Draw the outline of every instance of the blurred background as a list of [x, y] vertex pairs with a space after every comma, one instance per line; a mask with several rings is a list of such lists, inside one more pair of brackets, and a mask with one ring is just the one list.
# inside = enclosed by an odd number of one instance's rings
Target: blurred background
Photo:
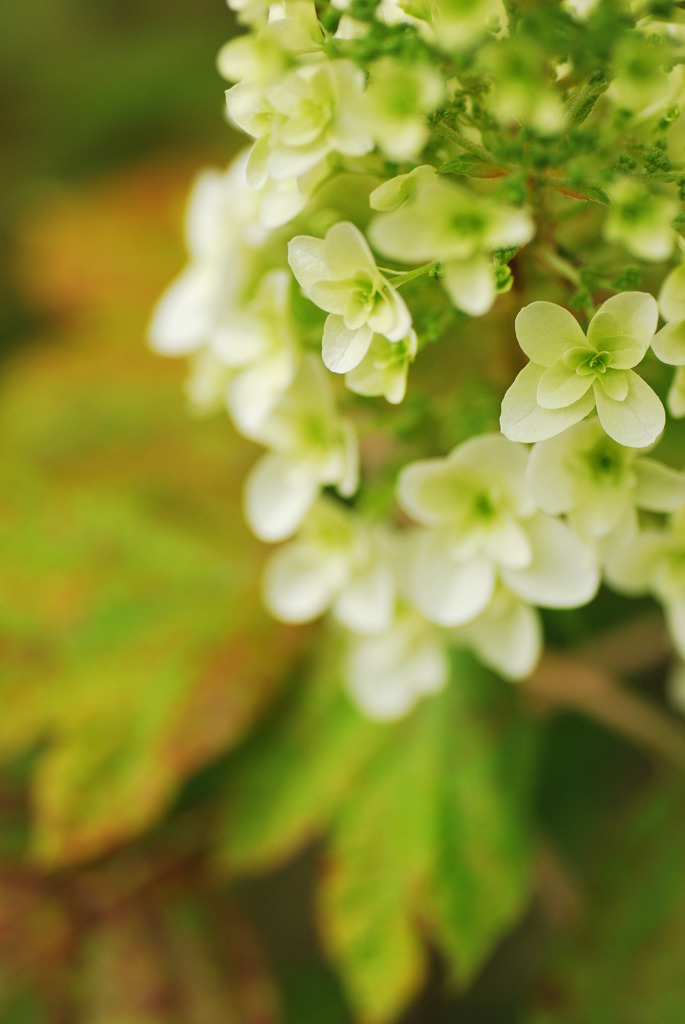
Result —
[[[254, 452], [234, 436], [226, 419], [190, 420], [182, 400], [183, 367], [148, 353], [144, 335], [152, 304], [184, 262], [182, 222], [186, 193], [197, 170], [208, 163], [224, 165], [239, 143], [223, 120], [223, 84], [214, 68], [215, 54], [235, 28], [222, 0], [4, 0], [0, 6], [0, 125], [0, 233], [3, 256], [0, 294], [0, 1024], [351, 1024], [355, 1015], [316, 938], [313, 887], [323, 869], [303, 815], [314, 787], [307, 768], [280, 822], [299, 842], [259, 837], [260, 801], [286, 763], [261, 754], [274, 748], [268, 733], [305, 658], [306, 630], [281, 629], [260, 613], [256, 592], [262, 549], [248, 535], [239, 513], [239, 486]], [[539, 706], [528, 709], [538, 770], [527, 810], [540, 842], [532, 894], [513, 933], [496, 949], [468, 992], [457, 992], [431, 953], [423, 992], [401, 1019], [408, 1024], [595, 1024], [673, 1024], [685, 1018], [685, 849], [681, 777], [605, 728], [571, 712], [551, 717]], [[351, 738], [332, 750], [315, 748], [323, 709], [315, 709], [282, 756], [297, 766], [301, 749], [322, 763], [319, 790], [333, 789], [358, 747], [342, 706], [335, 711]], [[241, 819], [252, 861], [245, 880], [228, 816], [237, 778], [245, 785]], [[582, 612], [547, 622], [557, 642], [588, 627]], [[625, 606], [605, 597], [606, 615], [620, 621]], [[258, 719], [266, 722], [255, 739], [243, 740]], [[662, 677], [646, 682], [661, 701]]]

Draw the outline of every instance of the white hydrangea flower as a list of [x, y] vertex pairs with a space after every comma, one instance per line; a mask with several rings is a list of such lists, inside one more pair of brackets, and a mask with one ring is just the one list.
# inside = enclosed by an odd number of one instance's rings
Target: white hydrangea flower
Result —
[[257, 30], [230, 40], [220, 50], [217, 60], [218, 71], [229, 81], [236, 82], [254, 79], [268, 80], [287, 69], [296, 59], [320, 54], [323, 34], [317, 18], [315, 4], [310, 0], [285, 0], [281, 3], [272, 3], [269, 8], [267, 23]]
[[411, 324], [411, 317], [403, 300], [378, 269], [375, 260], [363, 235], [352, 223], [345, 221], [334, 225], [322, 240], [308, 236], [295, 236], [288, 245], [288, 259], [296, 279], [309, 299], [330, 314], [325, 323], [322, 345], [323, 361], [328, 368], [337, 373], [346, 373], [358, 366], [369, 350], [374, 332], [393, 342], [398, 342], [407, 337]]
[[323, 487], [332, 486], [343, 496], [352, 496], [358, 485], [358, 443], [352, 424], [339, 417], [328, 379], [318, 359], [305, 356], [293, 383], [281, 400], [252, 435], [270, 450], [258, 460], [247, 478], [244, 493], [244, 513], [249, 526], [260, 539], [270, 542], [283, 540], [293, 535], [300, 527]]
[[186, 356], [209, 343], [228, 313], [239, 307], [249, 286], [259, 272], [259, 254], [268, 234], [256, 224], [260, 199], [246, 183], [247, 153], [239, 155], [224, 174], [210, 169], [199, 176], [191, 193], [186, 219], [186, 235], [190, 258], [189, 265], [164, 293], [153, 312], [149, 332], [151, 347], [160, 354], [171, 356]]
[[682, 418], [685, 414], [685, 347], [685, 263], [681, 263], [668, 274], [662, 285], [658, 298], [660, 312], [667, 323], [655, 336], [652, 343], [653, 351], [662, 362], [679, 367], [675, 375], [667, 400], [668, 409], [675, 418]]
[[358, 394], [370, 397], [382, 396], [392, 404], [400, 404], [405, 397], [409, 364], [414, 360], [417, 350], [417, 335], [412, 329], [406, 338], [396, 342], [391, 342], [381, 335], [374, 334], [367, 352], [359, 364], [345, 375], [345, 383], [348, 389]]
[[369, 67], [370, 82], [365, 96], [364, 115], [364, 126], [386, 156], [395, 161], [411, 160], [421, 151], [429, 137], [429, 130], [424, 115], [435, 109], [444, 97], [444, 84], [441, 76], [427, 64], [419, 63], [409, 66], [391, 57], [382, 57]]
[[514, 681], [522, 679], [530, 675], [536, 666], [542, 653], [543, 641], [542, 627], [539, 613], [526, 602], [499, 583], [489, 604], [480, 615], [455, 631], [455, 638], [462, 643], [466, 643], [483, 663], [506, 679]]
[[605, 566], [606, 579], [613, 588], [631, 595], [650, 593], [663, 604], [668, 627], [677, 651], [685, 659], [685, 508], [681, 508], [671, 518], [667, 528], [661, 530], [647, 529], [628, 543], [610, 548]]
[[436, 693], [443, 689], [449, 680], [449, 665], [444, 634], [411, 609], [401, 608], [388, 632], [372, 636], [349, 634], [343, 665], [343, 680], [352, 698], [364, 714], [377, 720], [393, 720], [408, 714], [422, 697]]
[[375, 248], [384, 255], [406, 262], [441, 261], [443, 273], [442, 282], [454, 305], [473, 316], [483, 315], [492, 306], [496, 293], [494, 268], [485, 253], [498, 247], [523, 245], [531, 239], [534, 230], [532, 221], [526, 212], [488, 198], [479, 196], [420, 167], [410, 174], [401, 176], [375, 190], [371, 197], [371, 206], [388, 210], [375, 218], [369, 227], [369, 236]]
[[685, 475], [651, 458], [641, 456], [638, 450], [624, 447], [608, 437], [597, 420], [593, 418], [569, 428], [557, 436], [537, 443], [532, 450], [528, 468], [528, 478], [531, 492], [539, 508], [550, 515], [566, 514], [574, 527], [583, 536], [604, 537], [614, 530], [628, 531], [636, 529], [635, 508], [655, 512], [672, 512], [685, 503]]
[[679, 205], [676, 200], [666, 195], [650, 193], [645, 185], [623, 177], [606, 188], [612, 204], [606, 215], [602, 229], [603, 238], [608, 242], [622, 245], [630, 253], [640, 259], [650, 262], [661, 262], [671, 255], [677, 237], [672, 223], [679, 210]]
[[316, 62], [294, 67], [265, 84], [260, 81], [241, 82], [227, 91], [226, 98], [229, 115], [237, 126], [257, 140], [251, 150], [247, 168], [247, 178], [252, 187], [258, 188], [267, 182], [300, 179], [319, 165], [333, 152], [356, 158], [373, 149], [373, 139], [359, 127], [363, 112], [364, 73], [349, 60], [342, 60]]
[[516, 335], [522, 349], [531, 361], [519, 374], [504, 396], [500, 423], [502, 431], [511, 440], [533, 442], [551, 437], [583, 419], [596, 406], [599, 420], [607, 434], [620, 444], [637, 448], [651, 446], [666, 425], [664, 409], [658, 396], [631, 368], [641, 362], [653, 338], [658, 316], [657, 302], [647, 293], [625, 292], [608, 299], [592, 318], [586, 336], [573, 316], [565, 308], [549, 302], [536, 301], [520, 310], [515, 323]]
[[264, 596], [267, 609], [279, 620], [292, 623], [309, 622], [330, 609], [336, 619], [350, 630], [363, 634], [383, 633], [392, 625], [395, 601], [395, 582], [390, 560], [389, 540], [369, 527], [343, 507], [321, 498], [310, 511], [297, 538], [285, 545], [271, 556], [264, 575]]
[[272, 0], [226, 0], [228, 8], [235, 12], [240, 23], [251, 26], [258, 25], [266, 21]]
[[235, 310], [223, 318], [221, 325], [213, 334], [210, 346], [211, 352], [230, 373], [230, 379], [226, 383], [226, 404], [236, 426], [247, 437], [257, 437], [262, 424], [293, 381], [300, 356], [291, 321], [289, 300], [290, 276], [286, 270], [273, 270], [262, 278], [255, 296], [242, 310]]
[[408, 584], [410, 596], [425, 618], [446, 627], [467, 624], [483, 612], [491, 602], [499, 579], [524, 602], [550, 607], [573, 607], [588, 602], [598, 589], [599, 575], [594, 553], [567, 525], [538, 511], [527, 484], [528, 450], [493, 433], [471, 439], [456, 448], [449, 456], [412, 463], [403, 469], [398, 480], [398, 499], [405, 512], [426, 529], [417, 533]]

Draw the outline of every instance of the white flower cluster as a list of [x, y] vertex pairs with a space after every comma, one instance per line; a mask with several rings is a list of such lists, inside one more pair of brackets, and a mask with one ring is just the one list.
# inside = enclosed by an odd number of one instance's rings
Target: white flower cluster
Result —
[[[459, 141], [473, 161], [488, 160], [451, 56], [482, 46], [495, 68], [515, 65], [515, 52], [499, 48], [508, 24], [502, 0], [433, 0], [421, 5], [382, 0], [369, 23], [338, 7], [336, 30], [324, 27], [311, 0], [228, 0], [249, 32], [224, 46], [218, 66], [230, 82], [226, 102], [231, 120], [255, 141], [224, 174], [208, 171], [199, 178], [190, 202], [187, 229], [190, 263], [159, 301], [151, 326], [152, 346], [160, 354], [193, 357], [188, 394], [198, 408], [225, 407], [239, 432], [265, 449], [245, 481], [243, 511], [257, 537], [280, 546], [266, 564], [263, 599], [275, 618], [297, 624], [328, 614], [343, 637], [342, 671], [349, 691], [368, 715], [396, 718], [449, 680], [449, 645], [462, 644], [507, 679], [518, 679], [533, 671], [542, 647], [539, 608], [572, 608], [593, 600], [603, 574], [613, 587], [651, 593], [664, 603], [678, 649], [685, 658], [685, 475], [645, 455], [665, 428], [665, 408], [636, 369], [649, 351], [678, 369], [667, 403], [673, 416], [685, 416], [685, 263], [668, 274], [657, 300], [643, 291], [620, 291], [594, 311], [586, 332], [566, 308], [544, 300], [526, 304], [515, 319], [516, 338], [529, 360], [504, 396], [500, 430], [468, 439], [444, 457], [415, 458], [397, 474], [395, 511], [384, 519], [355, 500], [360, 480], [358, 430], [349, 393], [403, 403], [410, 366], [426, 343], [419, 326], [426, 303], [442, 301], [464, 318], [485, 316], [513, 280], [506, 263], [535, 237], [535, 221], [525, 203], [508, 200], [488, 183], [501, 173], [492, 162], [474, 185], [448, 172], [454, 151], [448, 130], [432, 132], [442, 105], [463, 95]], [[657, 196], [650, 226], [626, 232], [640, 187], [619, 179], [603, 229], [606, 239], [649, 261], [668, 258], [674, 244], [674, 200]], [[547, 81], [529, 86], [504, 73], [492, 84], [490, 117], [503, 126], [525, 123], [543, 140], [561, 132], [565, 109]], [[380, 51], [360, 67], [365, 37], [384, 31], [414, 42], [413, 60]], [[640, 115], [624, 58], [610, 100]], [[655, 105], [678, 88], [680, 70], [647, 97]], [[592, 5], [569, 5], [580, 20]]]

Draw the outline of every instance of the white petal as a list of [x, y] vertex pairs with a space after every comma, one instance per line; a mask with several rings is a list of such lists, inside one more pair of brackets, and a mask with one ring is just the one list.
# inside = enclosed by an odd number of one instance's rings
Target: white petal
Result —
[[542, 650], [542, 630], [538, 613], [528, 605], [506, 592], [497, 597], [483, 614], [462, 629], [462, 635], [484, 663], [506, 678], [514, 680], [526, 677], [534, 670]]
[[531, 361], [519, 374], [504, 396], [500, 421], [501, 428], [504, 435], [512, 441], [535, 442], [554, 436], [584, 418], [592, 409], [594, 405], [593, 391], [588, 391], [581, 399], [562, 409], [544, 409], [539, 406], [537, 400], [537, 390], [540, 379], [546, 368]]
[[314, 284], [329, 277], [328, 267], [324, 257], [324, 244], [323, 240], [307, 236], [296, 236], [288, 243], [288, 261], [296, 279], [306, 294]]
[[395, 582], [391, 570], [386, 565], [376, 565], [368, 572], [352, 580], [344, 589], [338, 598], [332, 612], [340, 622], [353, 632], [365, 634], [381, 633], [387, 631], [392, 623], [395, 600]]
[[[618, 335], [632, 339], [640, 343], [642, 350], [646, 351], [656, 330], [658, 318], [658, 306], [653, 296], [644, 292], [633, 291], [616, 294], [603, 303], [598, 313], [609, 314], [617, 325]], [[594, 344], [593, 318], [588, 331], [588, 339]], [[597, 341], [597, 347], [601, 350], [601, 331]]]
[[477, 436], [462, 443], [449, 454], [447, 462], [464, 467], [468, 467], [481, 476], [484, 472], [499, 483], [512, 501], [517, 515], [527, 515], [534, 511], [534, 504], [530, 495], [526, 479], [529, 451], [524, 445], [513, 442], [497, 433], [489, 433]]
[[646, 531], [624, 543], [619, 541], [610, 547], [604, 559], [604, 571], [606, 580], [612, 588], [631, 595], [643, 593], [651, 589], [664, 547], [663, 537], [655, 531]]
[[449, 666], [443, 645], [431, 633], [419, 634], [411, 621], [400, 620], [394, 629], [382, 636], [362, 639], [354, 642], [346, 660], [345, 670], [346, 684], [354, 700], [369, 717], [381, 720], [391, 720], [404, 716], [414, 705], [418, 697], [437, 692], [444, 687], [449, 677]]
[[450, 262], [443, 266], [443, 284], [451, 300], [456, 307], [473, 317], [484, 315], [492, 306], [496, 296], [496, 290], [492, 263], [484, 255], [467, 262]]
[[344, 279], [353, 276], [362, 269], [376, 269], [375, 261], [367, 242], [360, 230], [348, 220], [337, 223], [330, 228], [326, 235], [324, 246], [325, 259], [330, 271], [330, 276], [337, 279]]
[[410, 581], [410, 593], [417, 607], [427, 619], [443, 626], [454, 626], [463, 624], [476, 617], [487, 605], [492, 595], [495, 581], [495, 572], [492, 564], [486, 557], [476, 556], [464, 561], [457, 561], [451, 556], [449, 546], [441, 536], [431, 531], [427, 531], [416, 546]]
[[661, 314], [666, 321], [680, 321], [685, 320], [685, 263], [682, 263], [672, 271], [668, 275], [664, 281], [659, 294], [658, 301]]
[[149, 340], [151, 348], [160, 354], [172, 356], [183, 356], [192, 353], [207, 341], [213, 325], [213, 314], [216, 298], [216, 281], [213, 273], [204, 267], [190, 267], [175, 280], [163, 295], [155, 307], [149, 329]]
[[635, 501], [639, 508], [657, 512], [665, 512], [674, 511], [685, 504], [685, 474], [677, 471], [650, 458], [637, 458], [633, 466], [636, 479]]
[[264, 602], [270, 613], [279, 620], [291, 623], [301, 623], [313, 620], [325, 612], [335, 598], [346, 578], [346, 561], [341, 557], [324, 558], [321, 551], [313, 545], [292, 542], [273, 554], [267, 563], [264, 575]]
[[502, 569], [501, 575], [506, 584], [525, 601], [545, 607], [569, 608], [585, 604], [593, 598], [599, 586], [599, 572], [593, 551], [568, 527], [560, 521], [539, 513], [526, 523], [533, 551], [533, 560], [528, 568], [520, 570]]
[[571, 427], [557, 436], [537, 443], [532, 450], [528, 466], [528, 480], [531, 492], [539, 508], [550, 515], [556, 515], [570, 511], [576, 502], [576, 481], [567, 463], [568, 456], [573, 450], [578, 439], [578, 431], [584, 432], [585, 422]]
[[237, 428], [246, 436], [253, 439], [258, 439], [261, 428], [292, 380], [294, 375], [295, 363], [290, 353], [280, 353], [239, 373], [230, 384], [227, 393], [227, 406]]
[[305, 472], [301, 466], [278, 454], [268, 453], [261, 457], [252, 469], [245, 482], [244, 497], [244, 514], [249, 526], [260, 540], [275, 542], [289, 538], [300, 527], [319, 492], [318, 482]]
[[522, 308], [516, 318], [515, 325], [516, 335], [521, 348], [531, 361], [545, 367], [551, 365], [563, 356], [568, 349], [580, 346], [585, 347], [587, 343], [581, 327], [569, 311], [558, 305], [547, 301], [536, 301]]
[[685, 320], [666, 324], [655, 336], [652, 343], [652, 350], [662, 362], [672, 365], [680, 366], [685, 365]]
[[327, 368], [336, 373], [345, 373], [353, 369], [362, 361], [370, 346], [373, 335], [372, 329], [366, 324], [355, 330], [351, 330], [345, 326], [343, 317], [335, 314], [330, 314], [325, 322], [322, 344], [322, 353], [323, 361]]
[[592, 375], [583, 376], [576, 374], [574, 370], [570, 370], [560, 358], [545, 370], [539, 381], [537, 391], [537, 403], [545, 409], [560, 409], [565, 408], [582, 398], [592, 385]]
[[610, 398], [600, 386], [593, 387], [600, 423], [607, 434], [620, 444], [627, 447], [642, 448], [652, 444], [663, 431], [665, 424], [665, 411], [659, 398], [644, 380], [631, 370], [624, 371], [628, 381], [628, 393], [625, 399], [619, 402]]

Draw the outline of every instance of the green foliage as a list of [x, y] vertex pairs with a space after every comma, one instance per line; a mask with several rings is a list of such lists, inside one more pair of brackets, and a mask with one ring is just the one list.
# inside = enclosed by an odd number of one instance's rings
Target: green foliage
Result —
[[[390, 1021], [418, 990], [425, 976], [425, 940], [439, 946], [458, 985], [464, 985], [481, 966], [500, 937], [513, 925], [528, 899], [530, 862], [530, 803], [534, 748], [532, 733], [512, 708], [502, 716], [500, 686], [463, 654], [455, 659], [453, 684], [442, 696], [420, 707], [409, 720], [389, 727], [367, 721], [350, 704], [327, 667], [335, 660], [326, 651], [306, 688], [300, 682], [282, 714], [259, 731], [230, 767], [228, 815], [221, 829], [219, 861], [229, 871], [254, 873], [272, 868], [317, 837], [326, 836], [317, 899], [323, 942], [341, 973], [361, 1021]], [[498, 703], [500, 719], [492, 717]]]
[[540, 1008], [526, 1017], [526, 1024], [544, 1024], [552, 1020], [561, 1024], [618, 1024], [634, 1020], [644, 1024], [659, 1024], [680, 1019], [685, 1001], [685, 977], [682, 970], [682, 950], [685, 939], [685, 829], [682, 822], [683, 782], [667, 779], [650, 788], [609, 830], [601, 853], [587, 882], [587, 912], [575, 935], [564, 947], [547, 970], [542, 991], [555, 992], [553, 1012]]

